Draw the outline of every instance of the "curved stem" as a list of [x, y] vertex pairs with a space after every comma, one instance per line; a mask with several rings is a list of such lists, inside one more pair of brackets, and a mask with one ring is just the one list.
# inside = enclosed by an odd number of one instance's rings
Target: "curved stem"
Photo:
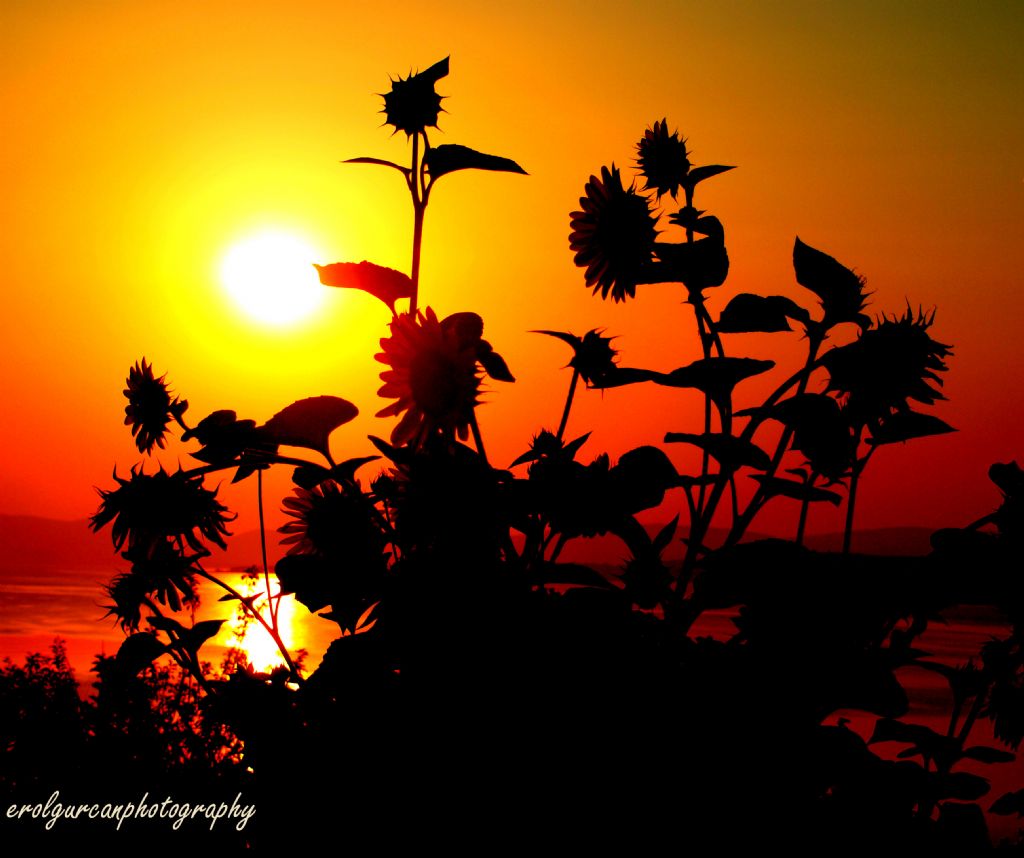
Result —
[[277, 609], [274, 601], [270, 598], [271, 590], [267, 552], [265, 520], [264, 515], [262, 470], [258, 470], [257, 475], [258, 515], [260, 534], [262, 564], [272, 624], [275, 629], [277, 628]]
[[[262, 625], [274, 641], [282, 655], [292, 675], [299, 684], [303, 685], [304, 681], [290, 654], [276, 630], [266, 621], [261, 612], [257, 610], [233, 587], [196, 564], [195, 568], [198, 575], [216, 585], [240, 602], [248, 613]], [[267, 595], [271, 599], [269, 591]]]
[[578, 370], [574, 369], [561, 419], [557, 431], [557, 437], [559, 441], [563, 440], [564, 433], [566, 428], [580, 375]]
[[[797, 546], [803, 546], [804, 542], [806, 526], [810, 503], [809, 494], [801, 501], [801, 506], [795, 542]], [[813, 471], [809, 473], [805, 484], [810, 488], [813, 488], [818, 475]]]
[[481, 433], [479, 427], [474, 409], [470, 419], [470, 425], [477, 451], [483, 460], [485, 464], [489, 464]]
[[[795, 383], [798, 387], [795, 395], [799, 396], [805, 392], [811, 375], [822, 364], [816, 355], [824, 339], [824, 333], [815, 329], [808, 332], [809, 343], [807, 359], [803, 368], [791, 376], [771, 394], [761, 407], [762, 414], [751, 416], [741, 436], [742, 440], [750, 441], [758, 428], [767, 417], [767, 412]], [[750, 524], [767, 499], [764, 483], [755, 491], [753, 498], [730, 530], [725, 545], [732, 545], [739, 541]], [[784, 457], [793, 434], [789, 427], [785, 427], [776, 446], [769, 469], [765, 475], [770, 478], [775, 475]]]
[[[853, 525], [858, 485], [861, 473], [868, 460], [867, 456], [861, 463], [855, 459], [851, 475], [850, 488], [848, 494], [842, 553], [848, 555], [851, 549]], [[854, 446], [855, 456], [860, 444], [863, 426], [858, 426], [855, 431]]]

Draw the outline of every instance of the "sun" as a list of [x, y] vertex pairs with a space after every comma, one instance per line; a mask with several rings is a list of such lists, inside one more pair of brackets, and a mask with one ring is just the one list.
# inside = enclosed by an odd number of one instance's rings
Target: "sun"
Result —
[[312, 316], [321, 305], [327, 290], [320, 283], [312, 263], [322, 258], [310, 244], [295, 235], [277, 230], [267, 230], [251, 235], [235, 243], [224, 255], [220, 268], [220, 279], [227, 292], [242, 311], [253, 320], [267, 325], [280, 326], [294, 324]]

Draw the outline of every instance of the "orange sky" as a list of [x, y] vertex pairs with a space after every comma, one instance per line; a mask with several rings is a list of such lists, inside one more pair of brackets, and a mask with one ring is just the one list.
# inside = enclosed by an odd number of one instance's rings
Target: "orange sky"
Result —
[[[443, 313], [472, 309], [485, 317], [487, 338], [506, 358], [519, 382], [495, 387], [479, 417], [493, 461], [507, 464], [539, 428], [556, 424], [568, 379], [566, 346], [525, 332], [537, 328], [618, 333], [623, 364], [668, 370], [699, 357], [690, 311], [675, 286], [642, 287], [637, 300], [615, 306], [591, 297], [567, 247], [568, 220], [589, 175], [612, 161], [627, 168], [644, 128], [663, 116], [689, 138], [696, 162], [736, 164], [740, 169], [704, 184], [697, 203], [723, 220], [732, 264], [730, 279], [710, 302], [715, 315], [736, 292], [786, 293], [812, 307], [794, 281], [790, 259], [795, 235], [866, 274], [875, 312], [938, 306], [934, 337], [956, 348], [938, 414], [961, 431], [880, 452], [862, 483], [857, 522], [862, 526], [963, 524], [992, 509], [998, 498], [984, 476], [989, 462], [1023, 457], [1024, 360], [1020, 346], [1024, 260], [1024, 19], [1016, 2], [648, 3], [641, 10], [607, 2], [507, 2], [489, 12], [477, 3], [368, 4], [248, 2], [14, 0], [0, 4], [0, 165], [0, 257], [3, 261], [0, 512], [83, 519], [95, 509], [94, 485], [107, 486], [115, 461], [124, 470], [138, 459], [123, 419], [121, 389], [129, 365], [145, 354], [190, 402], [192, 420], [225, 406], [261, 421], [295, 398], [331, 392], [356, 402], [364, 416], [333, 436], [338, 458], [370, 453], [365, 434], [387, 435], [391, 424], [375, 419], [378, 364], [372, 359], [389, 313], [369, 296], [334, 291], [314, 322], [287, 329], [260, 328], [232, 307], [217, 280], [217, 266], [231, 243], [262, 227], [289, 229], [325, 252], [320, 262], [366, 259], [408, 271], [411, 216], [403, 185], [394, 172], [337, 163], [359, 154], [405, 159], [403, 134], [390, 139], [377, 114], [389, 77], [451, 55], [451, 75], [438, 85], [448, 111], [433, 142], [455, 142], [516, 159], [531, 176], [462, 172], [438, 185], [428, 212], [421, 300]], [[700, 431], [696, 393], [636, 388], [582, 395], [569, 431], [594, 428], [590, 454], [659, 442], [665, 431]], [[797, 361], [797, 335], [731, 339], [730, 353]], [[253, 485], [227, 495], [251, 527]], [[822, 512], [813, 527], [839, 528], [838, 513]]]

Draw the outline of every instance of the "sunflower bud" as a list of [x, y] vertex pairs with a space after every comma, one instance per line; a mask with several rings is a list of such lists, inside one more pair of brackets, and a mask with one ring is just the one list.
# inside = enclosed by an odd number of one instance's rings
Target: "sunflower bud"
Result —
[[410, 136], [422, 132], [428, 127], [436, 127], [441, 106], [442, 96], [438, 95], [434, 88], [437, 81], [449, 73], [449, 59], [445, 58], [422, 72], [392, 81], [392, 88], [388, 93], [383, 94], [386, 123]]

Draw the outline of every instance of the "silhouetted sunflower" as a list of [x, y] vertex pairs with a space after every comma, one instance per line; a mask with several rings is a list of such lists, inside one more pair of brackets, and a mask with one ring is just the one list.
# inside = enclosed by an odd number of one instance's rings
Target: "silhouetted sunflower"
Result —
[[125, 552], [122, 556], [133, 564], [130, 572], [118, 575], [106, 589], [107, 594], [113, 599], [114, 605], [107, 605], [109, 615], [115, 615], [124, 631], [133, 631], [138, 628], [142, 605], [152, 596], [175, 612], [180, 611], [183, 605], [193, 606], [198, 604], [192, 564], [196, 558], [182, 555], [175, 547], [164, 539], [153, 545], [148, 553], [145, 546], [138, 546]]
[[173, 399], [163, 376], [155, 378], [151, 365], [144, 359], [132, 367], [126, 380], [127, 386], [123, 392], [128, 401], [124, 423], [131, 426], [131, 431], [140, 452], [150, 453], [154, 445], [163, 448], [168, 423], [173, 419], [180, 421], [182, 416], [188, 407], [188, 403], [177, 398]]
[[680, 138], [677, 131], [669, 135], [667, 129], [667, 122], [664, 118], [645, 131], [644, 136], [637, 145], [638, 155], [637, 162], [638, 168], [645, 179], [644, 191], [654, 189], [658, 198], [667, 193], [675, 198], [690, 169], [685, 139]]
[[615, 357], [619, 353], [610, 346], [613, 337], [604, 337], [599, 329], [593, 329], [585, 334], [582, 338], [571, 333], [541, 330], [534, 332], [554, 337], [570, 345], [575, 353], [568, 365], [577, 371], [582, 379], [589, 385], [598, 384], [616, 371]]
[[854, 421], [869, 423], [882, 419], [895, 411], [909, 411], [908, 399], [928, 405], [945, 398], [931, 383], [943, 384], [937, 373], [947, 369], [944, 359], [951, 354], [951, 347], [933, 340], [928, 332], [934, 320], [934, 311], [929, 317], [920, 312], [916, 316], [909, 308], [902, 317], [884, 317], [880, 323], [864, 332], [853, 343], [830, 350], [821, 359], [830, 374], [829, 388], [844, 397], [851, 417]]
[[399, 445], [411, 442], [418, 447], [433, 433], [455, 433], [461, 439], [467, 438], [479, 387], [477, 364], [483, 322], [474, 314], [460, 313], [439, 321], [431, 308], [418, 312], [414, 318], [408, 313], [399, 315], [390, 324], [391, 336], [380, 341], [382, 350], [375, 359], [392, 367], [379, 375], [384, 383], [377, 394], [397, 401], [377, 412], [378, 418], [405, 414], [391, 433], [391, 442]]
[[385, 107], [386, 123], [404, 132], [409, 136], [424, 131], [426, 127], [436, 127], [441, 105], [442, 97], [436, 93], [434, 86], [438, 80], [448, 74], [450, 60], [446, 58], [422, 72], [392, 81], [392, 89], [383, 95]]
[[595, 294], [600, 290], [602, 298], [607, 298], [610, 291], [615, 302], [634, 296], [642, 268], [651, 261], [657, 232], [657, 220], [651, 212], [649, 201], [632, 187], [627, 190], [623, 186], [619, 170], [613, 166], [602, 170], [600, 179], [592, 175], [585, 188], [586, 196], [579, 198], [582, 210], [571, 213], [570, 247], [575, 253], [574, 261], [577, 266], [586, 268], [585, 279], [588, 287], [592, 286]]
[[143, 552], [137, 556], [154, 557], [160, 541], [181, 538], [196, 551], [206, 552], [201, 537], [226, 548], [224, 536], [230, 535], [225, 525], [234, 518], [226, 514], [228, 509], [216, 500], [216, 490], [205, 489], [201, 477], [190, 476], [182, 470], [170, 475], [162, 469], [150, 475], [132, 468], [129, 480], [113, 475], [118, 487], [110, 491], [98, 490], [102, 500], [100, 508], [90, 521], [95, 532], [112, 521], [112, 538], [115, 548], [119, 551], [127, 541], [129, 552]]
[[383, 541], [379, 530], [372, 521], [368, 500], [357, 489], [347, 490], [329, 479], [311, 489], [295, 488], [293, 497], [283, 499], [284, 513], [294, 518], [279, 528], [279, 532], [287, 535], [281, 541], [282, 546], [288, 545], [287, 555], [305, 554], [354, 560], [367, 557], [379, 558], [383, 548]]

